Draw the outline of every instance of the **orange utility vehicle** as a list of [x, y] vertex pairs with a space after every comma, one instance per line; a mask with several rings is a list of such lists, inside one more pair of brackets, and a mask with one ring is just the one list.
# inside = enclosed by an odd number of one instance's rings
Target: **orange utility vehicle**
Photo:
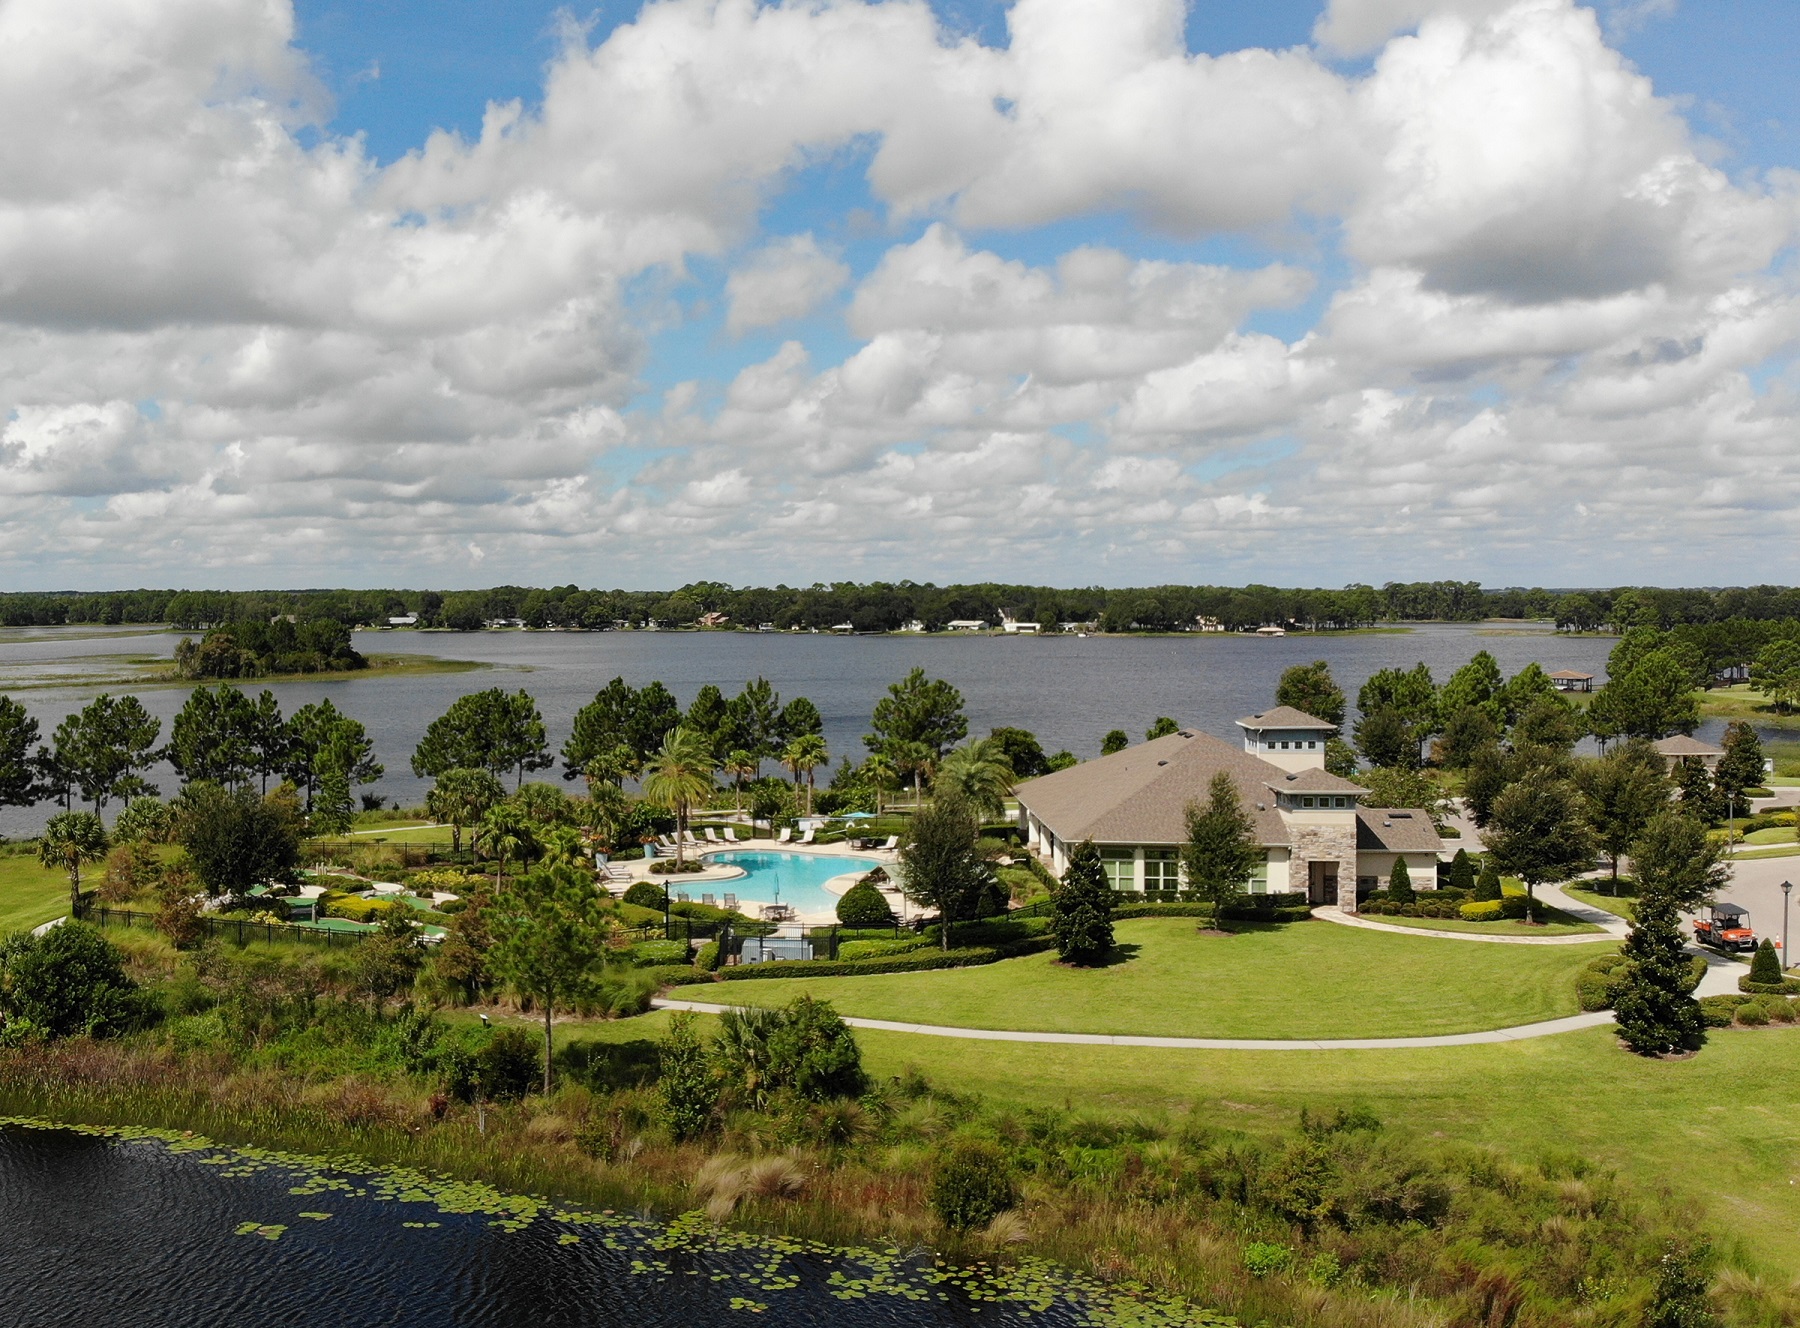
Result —
[[1730, 902], [1709, 905], [1708, 917], [1695, 920], [1693, 927], [1694, 938], [1697, 943], [1721, 950], [1742, 952], [1756, 949], [1758, 942], [1751, 926], [1748, 911]]

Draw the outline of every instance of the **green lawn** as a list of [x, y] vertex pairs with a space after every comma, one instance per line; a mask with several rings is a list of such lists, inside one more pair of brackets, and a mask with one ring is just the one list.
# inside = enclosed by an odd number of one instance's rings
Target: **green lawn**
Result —
[[1474, 922], [1461, 919], [1417, 918], [1369, 914], [1366, 921], [1420, 929], [1489, 935], [1501, 935], [1542, 938], [1551, 936], [1585, 934], [1604, 934], [1604, 928], [1594, 924], [1582, 922], [1558, 910], [1547, 908], [1543, 910], [1546, 921], [1541, 925], [1530, 925], [1521, 921], [1508, 919], [1495, 922]]
[[[68, 881], [66, 873], [59, 869], [45, 869], [39, 865], [34, 855], [0, 855], [0, 937], [18, 930], [26, 930], [68, 913]], [[83, 883], [86, 888], [88, 871], [98, 877], [99, 866], [95, 863], [84, 870]]]
[[976, 968], [862, 977], [754, 980], [680, 991], [678, 996], [740, 1004], [782, 1004], [803, 992], [831, 1001], [844, 1014], [908, 1022], [1018, 1030], [1212, 1037], [1323, 1038], [1416, 1036], [1491, 1029], [1575, 1014], [1575, 970], [1609, 946], [1507, 947], [1395, 935], [1313, 921], [1281, 927], [1248, 927], [1232, 937], [1202, 936], [1190, 919], [1137, 919], [1118, 923], [1115, 936], [1128, 959], [1100, 969], [1080, 970], [1060, 966], [1049, 953]]
[[1635, 916], [1630, 897], [1625, 896], [1613, 896], [1598, 890], [1578, 888], [1565, 884], [1562, 888], [1569, 897], [1578, 902], [1629, 920]]

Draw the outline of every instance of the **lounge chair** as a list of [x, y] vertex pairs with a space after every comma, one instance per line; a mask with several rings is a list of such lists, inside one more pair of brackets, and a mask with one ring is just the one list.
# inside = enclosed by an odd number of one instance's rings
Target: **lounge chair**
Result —
[[716, 906], [716, 902], [715, 895], [711, 893], [702, 893], [701, 898], [702, 904], [708, 906]]
[[685, 837], [685, 842], [689, 845], [699, 845], [703, 843], [694, 833], [692, 830], [684, 831]]
[[739, 842], [734, 829], [728, 826], [723, 829], [723, 834], [725, 841], [732, 843]]
[[735, 910], [738, 904], [737, 895], [728, 893], [723, 895], [723, 907], [728, 910]]
[[792, 837], [792, 829], [783, 827], [776, 839], [776, 843], [789, 843]]
[[800, 839], [795, 842], [805, 845], [813, 844], [816, 833], [816, 828], [808, 828]]
[[683, 891], [677, 893], [677, 902], [687, 903], [692, 901], [690, 896], [687, 892]]
[[890, 835], [886, 842], [881, 848], [888, 851], [897, 850], [899, 839], [899, 835]]
[[723, 842], [712, 827], [706, 827], [702, 832], [706, 840], [711, 843], [719, 843]]

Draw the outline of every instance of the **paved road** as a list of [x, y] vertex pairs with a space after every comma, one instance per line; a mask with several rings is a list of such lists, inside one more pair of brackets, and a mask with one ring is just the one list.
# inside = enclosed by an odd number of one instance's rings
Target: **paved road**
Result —
[[[1609, 1024], [1614, 1020], [1611, 1012], [1597, 1012], [1503, 1029], [1463, 1034], [1426, 1037], [1375, 1039], [1281, 1040], [1219, 1039], [991, 1030], [905, 1023], [849, 1017], [843, 1022], [856, 1028], [947, 1038], [1012, 1043], [1132, 1047], [1183, 1050], [1300, 1051], [1427, 1048], [1514, 1042]], [[694, 1001], [656, 999], [653, 1007], [718, 1015], [739, 1007]]]

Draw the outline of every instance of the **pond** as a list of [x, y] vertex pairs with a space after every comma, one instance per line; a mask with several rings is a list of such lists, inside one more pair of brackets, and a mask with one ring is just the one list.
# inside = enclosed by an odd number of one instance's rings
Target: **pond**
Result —
[[1037, 1262], [991, 1275], [937, 1268], [927, 1256], [845, 1250], [718, 1231], [694, 1216], [665, 1225], [610, 1212], [592, 1213], [414, 1173], [378, 1171], [253, 1150], [228, 1150], [176, 1134], [60, 1128], [0, 1121], [0, 1275], [7, 1328], [182, 1328], [226, 1323], [235, 1328], [612, 1328], [695, 1328], [739, 1321], [774, 1326], [978, 1325], [996, 1320], [1054, 1325], [1131, 1324], [1136, 1328], [1221, 1322], [1177, 1305], [1095, 1285]]

